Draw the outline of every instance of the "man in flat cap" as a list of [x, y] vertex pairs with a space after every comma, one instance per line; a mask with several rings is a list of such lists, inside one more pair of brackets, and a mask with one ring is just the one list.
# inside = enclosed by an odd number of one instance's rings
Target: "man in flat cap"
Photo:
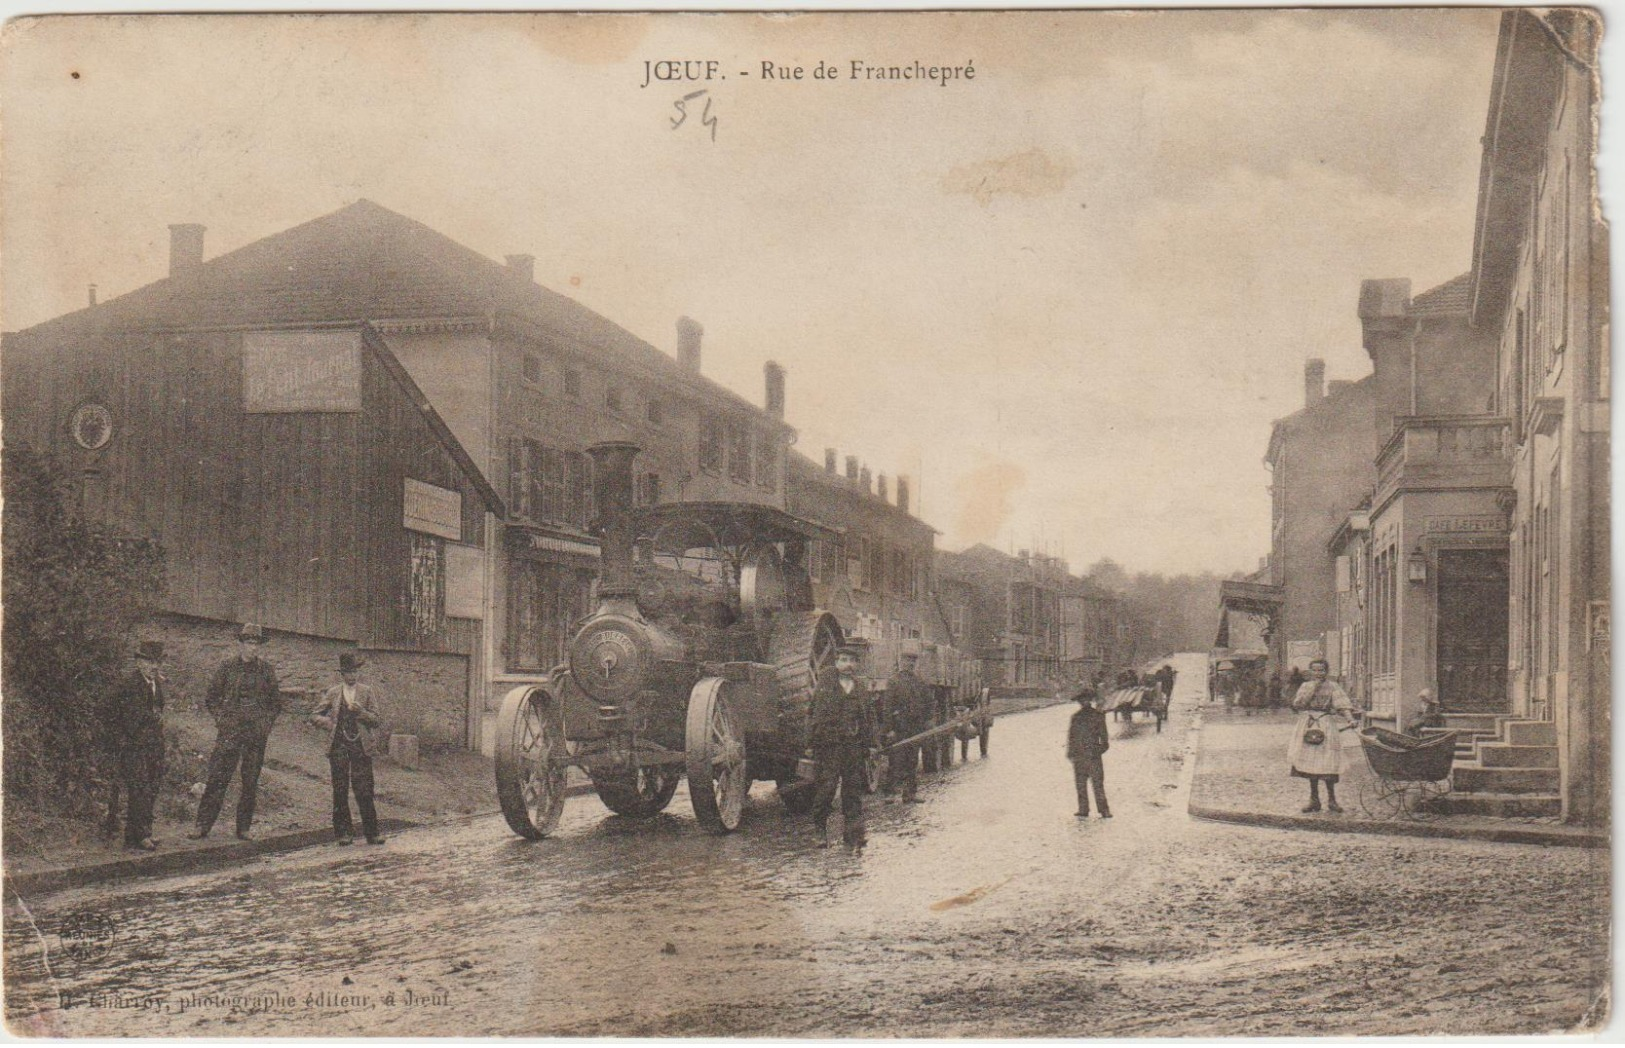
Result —
[[867, 761], [878, 744], [878, 730], [868, 688], [855, 677], [862, 653], [857, 646], [842, 646], [835, 657], [835, 674], [827, 674], [817, 682], [810, 709], [809, 754], [816, 763], [817, 773], [812, 814], [823, 844], [827, 844], [827, 822], [832, 810], [835, 793], [839, 790], [844, 821], [843, 841], [849, 846], [860, 850], [866, 843], [862, 798], [867, 789]]
[[165, 654], [162, 642], [140, 641], [134, 653], [135, 669], [125, 676], [107, 701], [101, 722], [115, 763], [107, 825], [116, 830], [120, 808], [119, 797], [121, 788], [125, 798], [124, 847], [151, 852], [156, 846], [152, 836], [154, 806], [164, 772], [164, 748], [162, 714], [165, 698], [163, 679], [158, 670]]
[[206, 704], [217, 723], [217, 740], [209, 761], [205, 791], [199, 805], [196, 828], [188, 836], [197, 839], [207, 837], [221, 809], [227, 784], [241, 765], [240, 788], [236, 814], [236, 836], [248, 840], [266, 742], [282, 706], [278, 681], [274, 670], [259, 654], [267, 637], [257, 624], [244, 624], [238, 634], [238, 653], [221, 664], [207, 689]]
[[353, 844], [353, 828], [349, 800], [352, 788], [361, 817], [364, 836], [369, 844], [384, 844], [384, 839], [379, 830], [374, 800], [373, 756], [377, 753], [376, 729], [382, 722], [376, 711], [376, 697], [373, 687], [360, 682], [363, 658], [353, 653], [342, 653], [339, 658], [341, 682], [327, 690], [311, 715], [311, 722], [329, 732], [328, 753], [332, 777], [334, 833], [338, 845]]

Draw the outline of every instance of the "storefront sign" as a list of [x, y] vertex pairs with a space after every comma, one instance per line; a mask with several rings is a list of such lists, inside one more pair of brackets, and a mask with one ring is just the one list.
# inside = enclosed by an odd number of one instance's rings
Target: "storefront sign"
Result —
[[566, 538], [552, 536], [518, 528], [511, 527], [506, 531], [512, 547], [520, 551], [539, 554], [550, 553], [569, 554], [597, 559], [599, 555], [599, 547], [594, 544]]
[[445, 607], [447, 616], [454, 618], [480, 619], [484, 617], [483, 605], [486, 564], [484, 551], [477, 547], [452, 544], [446, 547]]
[[1425, 531], [1430, 533], [1443, 532], [1459, 533], [1468, 532], [1501, 532], [1507, 530], [1506, 519], [1499, 515], [1473, 515], [1469, 516], [1433, 517], [1425, 519]]
[[360, 333], [352, 330], [342, 331], [297, 331], [251, 332], [244, 336], [244, 410], [249, 413], [354, 412], [361, 411], [361, 387]]
[[459, 492], [430, 485], [407, 477], [404, 482], [404, 528], [455, 540], [461, 539], [462, 504]]

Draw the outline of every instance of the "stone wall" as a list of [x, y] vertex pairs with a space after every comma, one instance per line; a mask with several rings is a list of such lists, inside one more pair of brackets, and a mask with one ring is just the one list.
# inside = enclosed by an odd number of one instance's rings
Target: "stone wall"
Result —
[[[404, 651], [362, 651], [364, 680], [379, 689], [387, 731], [418, 735], [425, 745], [463, 746], [468, 687], [468, 656]], [[221, 662], [237, 655], [237, 625], [183, 616], [161, 614], [138, 636], [162, 641], [167, 648], [164, 668], [173, 706], [204, 710], [208, 682]], [[269, 630], [261, 655], [274, 667], [287, 701], [285, 717], [303, 717], [326, 687], [339, 682], [338, 655], [359, 650], [352, 642]]]

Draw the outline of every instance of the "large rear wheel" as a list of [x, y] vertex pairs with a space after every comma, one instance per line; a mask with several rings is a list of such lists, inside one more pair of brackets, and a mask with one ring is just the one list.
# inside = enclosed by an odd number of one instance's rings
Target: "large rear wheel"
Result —
[[607, 807], [618, 814], [642, 818], [652, 817], [665, 809], [670, 802], [682, 777], [682, 769], [675, 766], [643, 766], [631, 771], [607, 773], [603, 772], [591, 773], [592, 780], [600, 798]]
[[495, 771], [499, 804], [509, 825], [518, 835], [531, 840], [543, 839], [556, 828], [565, 801], [567, 752], [561, 706], [556, 698], [540, 687], [528, 685], [512, 689], [504, 699], [498, 715]]
[[696, 817], [705, 830], [718, 834], [732, 832], [739, 824], [750, 781], [746, 758], [744, 737], [731, 710], [727, 695], [729, 684], [724, 678], [708, 677], [698, 682], [691, 692], [687, 715], [685, 745], [690, 797]]

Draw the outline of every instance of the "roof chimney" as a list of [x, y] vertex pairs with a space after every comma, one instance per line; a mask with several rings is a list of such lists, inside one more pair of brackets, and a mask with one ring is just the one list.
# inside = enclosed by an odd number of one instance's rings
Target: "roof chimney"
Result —
[[896, 503], [899, 509], [906, 513], [910, 511], [909, 500], [910, 491], [909, 478], [899, 475], [896, 479]]
[[765, 408], [769, 415], [782, 420], [785, 413], [785, 369], [776, 362], [770, 360], [764, 364], [765, 388]]
[[1304, 376], [1305, 408], [1312, 407], [1320, 401], [1324, 395], [1325, 363], [1323, 359], [1317, 358], [1309, 358], [1305, 364]]
[[861, 467], [859, 478], [860, 485], [865, 493], [871, 492], [872, 488], [872, 477], [870, 469], [865, 465]]
[[859, 469], [857, 456], [853, 455], [848, 455], [845, 459], [845, 475], [848, 480], [855, 482], [859, 479]]
[[97, 285], [93, 283], [88, 285], [88, 306], [93, 307], [97, 305]]
[[525, 283], [534, 283], [534, 272], [535, 256], [528, 254], [511, 254], [505, 256], [508, 271], [517, 279]]
[[882, 501], [889, 501], [889, 488], [887, 478], [885, 474], [879, 474], [876, 479], [876, 493]]
[[837, 474], [837, 453], [835, 448], [825, 448], [825, 471], [829, 474]]
[[678, 360], [685, 367], [695, 372], [701, 371], [701, 340], [703, 333], [703, 326], [696, 321], [685, 316], [679, 318], [676, 325], [678, 338]]
[[205, 225], [189, 224], [170, 224], [169, 229], [171, 234], [170, 247], [169, 276], [173, 278], [186, 274], [201, 266], [203, 257]]

